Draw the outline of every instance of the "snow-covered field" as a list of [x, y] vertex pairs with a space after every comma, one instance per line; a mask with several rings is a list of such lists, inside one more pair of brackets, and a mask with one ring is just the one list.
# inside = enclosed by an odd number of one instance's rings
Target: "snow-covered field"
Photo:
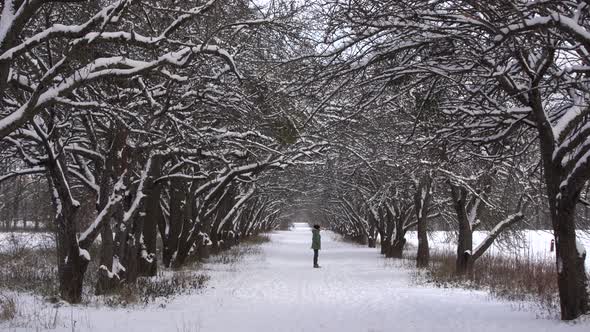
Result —
[[[52, 307], [29, 295], [19, 297], [19, 310], [27, 316], [17, 319], [12, 326], [0, 325], [6, 331], [37, 331], [50, 327], [57, 331], [141, 331], [262, 332], [319, 331], [352, 332], [411, 331], [590, 331], [590, 320], [575, 324], [538, 318], [536, 312], [529, 310], [516, 310], [518, 304], [491, 299], [485, 292], [415, 286], [411, 281], [411, 272], [380, 256], [378, 250], [361, 247], [334, 240], [329, 232], [323, 232], [320, 260], [321, 269], [312, 269], [311, 233], [307, 225], [298, 223], [292, 231], [282, 231], [271, 234], [272, 242], [262, 245], [262, 254], [249, 257], [236, 266], [208, 264], [204, 267], [212, 278], [204, 293], [178, 297], [164, 307], [156, 304], [145, 307], [118, 309], [75, 306]], [[13, 325], [27, 326], [18, 328]]]
[[[551, 231], [535, 230], [526, 230], [519, 233], [522, 239], [509, 247], [500, 243], [495, 243], [488, 249], [487, 253], [491, 255], [513, 256], [526, 257], [539, 261], [546, 261], [555, 262], [555, 252], [550, 251], [551, 242], [553, 236]], [[449, 237], [448, 232], [440, 231], [429, 233], [429, 243], [432, 249], [439, 250], [450, 250], [455, 252], [456, 248], [456, 241]], [[578, 241], [582, 243], [588, 252], [590, 252], [590, 232], [577, 231]], [[474, 232], [473, 241], [474, 248], [486, 238], [486, 233], [479, 231]], [[409, 244], [417, 247], [418, 241], [416, 232], [408, 232], [406, 237]], [[590, 256], [585, 261], [587, 270], [590, 270]]]
[[52, 234], [41, 232], [22, 232], [18, 231], [16, 232], [0, 232], [0, 252], [6, 252], [24, 249], [31, 249], [53, 247], [56, 245]]

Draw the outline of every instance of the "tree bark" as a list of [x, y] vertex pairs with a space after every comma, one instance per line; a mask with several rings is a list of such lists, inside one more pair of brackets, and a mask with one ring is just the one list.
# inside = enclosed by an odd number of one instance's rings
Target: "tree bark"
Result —
[[388, 242], [385, 235], [383, 231], [379, 231], [380, 245], [381, 247], [380, 252], [383, 256], [384, 255], [387, 253], [388, 246]]
[[72, 196], [66, 175], [63, 171], [65, 168], [65, 163], [58, 157], [54, 153], [49, 144], [46, 144], [47, 150], [50, 157], [46, 165], [48, 172], [47, 176], [48, 182], [53, 190], [52, 201], [56, 211], [56, 240], [58, 275], [61, 298], [70, 303], [80, 303], [82, 294], [83, 280], [89, 262], [87, 258], [82, 252], [79, 247], [77, 235], [77, 217], [79, 208], [79, 204]]
[[456, 255], [456, 273], [462, 275], [469, 271], [472, 266], [473, 234], [472, 228], [466, 212], [467, 202], [467, 189], [451, 184], [451, 196], [457, 217], [458, 225], [458, 238]]
[[184, 181], [175, 179], [170, 181], [170, 210], [168, 234], [163, 237], [163, 262], [165, 267], [170, 267], [178, 249], [179, 241], [179, 237], [181, 233], [184, 222], [184, 206], [187, 195]]
[[429, 260], [429, 247], [427, 229], [427, 216], [431, 195], [431, 188], [432, 180], [429, 175], [424, 175], [421, 180], [414, 196], [414, 201], [417, 220], [418, 245], [417, 260], [417, 267], [424, 267], [428, 266]]
[[[575, 219], [575, 209], [579, 198], [580, 192], [588, 179], [587, 173], [578, 173], [579, 178], [569, 178], [570, 175], [561, 162], [565, 155], [556, 159], [556, 149], [559, 145], [554, 135], [552, 124], [545, 111], [543, 98], [540, 90], [536, 87], [529, 91], [527, 100], [525, 100], [532, 109], [537, 126], [539, 140], [545, 180], [548, 196], [550, 213], [555, 237], [556, 255], [556, 262], [558, 273], [558, 287], [560, 299], [561, 315], [562, 320], [571, 320], [589, 312], [588, 280], [584, 268], [584, 257], [579, 257], [576, 248]], [[565, 151], [574, 156], [574, 151]]]
[[386, 257], [397, 258], [402, 258], [403, 256], [403, 251], [406, 243], [406, 239], [403, 237], [399, 238], [395, 238], [392, 244], [391, 244], [389, 253]]
[[111, 277], [108, 273], [112, 271], [113, 262], [114, 244], [113, 237], [113, 233], [110, 222], [104, 225], [101, 232], [101, 241], [100, 266], [105, 268], [99, 268], [98, 278], [95, 290], [95, 295], [102, 295], [108, 293], [117, 287], [119, 281], [118, 277]]
[[70, 303], [80, 303], [81, 300], [84, 276], [88, 265], [86, 258], [81, 256], [77, 241], [75, 227], [75, 214], [63, 213], [57, 217], [57, 240], [58, 244], [57, 248], [58, 254], [58, 272], [61, 298]]
[[401, 211], [398, 211], [398, 215], [395, 218], [395, 227], [394, 234], [392, 234], [391, 242], [389, 246], [389, 250], [386, 255], [386, 257], [395, 258], [403, 258], [403, 252], [406, 242], [405, 235], [406, 231], [404, 228], [404, 221], [405, 219], [403, 215], [401, 215]]
[[558, 275], [558, 286], [560, 297], [561, 316], [563, 320], [569, 320], [574, 319], [590, 311], [588, 293], [588, 281], [584, 265], [585, 256], [578, 253], [576, 244], [575, 223], [575, 201], [567, 200], [574, 203], [568, 203], [564, 198], [556, 208], [552, 209], [551, 215], [554, 226], [554, 231], [556, 247], [556, 260]]
[[145, 215], [143, 234], [143, 238], [145, 249], [148, 259], [140, 258], [139, 274], [143, 276], [157, 276], [157, 257], [156, 253], [157, 245], [157, 232], [158, 226], [161, 222], [162, 214], [160, 202], [161, 190], [161, 184], [155, 184], [149, 192], [145, 202], [146, 206]]

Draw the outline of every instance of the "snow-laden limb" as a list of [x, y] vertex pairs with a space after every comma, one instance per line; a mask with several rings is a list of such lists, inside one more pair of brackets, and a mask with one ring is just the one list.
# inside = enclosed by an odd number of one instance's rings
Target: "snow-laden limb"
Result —
[[577, 41], [586, 45], [590, 45], [590, 33], [584, 26], [579, 24], [578, 21], [559, 12], [554, 12], [550, 14], [542, 16], [542, 15], [532, 18], [522, 19], [520, 23], [512, 24], [500, 30], [500, 34], [495, 37], [495, 42], [500, 42], [508, 37], [522, 32], [534, 30], [540, 28], [555, 27], [567, 33], [572, 34]]
[[1, 176], [0, 177], [0, 183], [17, 176], [32, 174], [36, 174], [43, 173], [46, 171], [45, 167], [33, 167], [31, 168], [15, 170]]
[[117, 274], [113, 273], [104, 265], [100, 265], [99, 268], [99, 272], [103, 270], [107, 277], [107, 278], [112, 279], [115, 277], [118, 279], [119, 279], [119, 276]]
[[[468, 190], [476, 197], [478, 201], [476, 209], [479, 208], [479, 202], [485, 203], [488, 207], [493, 208], [498, 208], [487, 199], [479, 192], [472, 187], [472, 186], [467, 182], [476, 178], [465, 178], [453, 173], [453, 172], [447, 170], [439, 167], [437, 170], [447, 175], [454, 181], [458, 182], [462, 186]], [[474, 224], [476, 220], [471, 218], [471, 224]], [[474, 214], [472, 213], [469, 215], [474, 216]], [[475, 211], [470, 211], [473, 212]]]
[[79, 37], [100, 23], [110, 23], [123, 11], [129, 2], [129, 0], [122, 0], [105, 7], [87, 21], [81, 24], [68, 26], [60, 24], [56, 24], [26, 39], [20, 44], [9, 49], [0, 55], [0, 66], [3, 62], [7, 62], [12, 60], [16, 57], [26, 52], [30, 49], [48, 40], [59, 37], [62, 38], [66, 38]]
[[[587, 140], [590, 134], [590, 124], [586, 123], [574, 132], [572, 133], [570, 137], [565, 137], [561, 142], [557, 142], [557, 145], [553, 154], [553, 159], [555, 163], [560, 162], [562, 166], [567, 167], [568, 163], [575, 158], [568, 158], [566, 157], [576, 151], [576, 147], [580, 146], [584, 147], [588, 144]], [[579, 125], [578, 121], [573, 121], [569, 124], [573, 127]]]
[[123, 223], [127, 224], [131, 219], [134, 216], [139, 212], [139, 207], [141, 202], [146, 196], [144, 193], [145, 187], [152, 168], [153, 157], [151, 155], [146, 162], [144, 166], [139, 180], [139, 184], [136, 192], [135, 197], [130, 207], [124, 212], [123, 219]]
[[68, 145], [64, 147], [64, 150], [72, 153], [79, 154], [85, 157], [86, 158], [96, 160], [100, 162], [100, 163], [104, 163], [105, 159], [105, 156], [99, 152], [89, 149], [78, 144], [71, 144], [73, 145]]
[[14, 0], [6, 0], [3, 4], [3, 8], [2, 12], [0, 16], [0, 45], [1, 47], [7, 34], [10, 30], [14, 20], [15, 16]]
[[566, 138], [574, 128], [582, 119], [587, 113], [587, 110], [582, 108], [584, 107], [580, 104], [584, 102], [579, 97], [575, 97], [572, 101], [573, 105], [567, 109], [563, 111], [563, 115], [558, 119], [552, 127], [557, 143], [564, 141]]
[[123, 198], [121, 191], [124, 187], [123, 183], [124, 179], [122, 175], [114, 186], [114, 189], [110, 196], [108, 201], [104, 208], [98, 214], [92, 224], [87, 227], [80, 235], [78, 241], [81, 248], [89, 248], [96, 238], [101, 231], [102, 227], [105, 223], [110, 222], [110, 216], [112, 215], [113, 211], [116, 206]]
[[69, 167], [68, 172], [73, 175], [79, 180], [86, 186], [98, 195], [99, 193], [100, 195], [100, 187], [95, 183], [91, 177], [90, 178], [86, 175], [83, 175], [76, 170]]
[[576, 239], [576, 249], [578, 257], [583, 258], [585, 258], [586, 254], [586, 249], [582, 242], [580, 240]]
[[236, 214], [237, 210], [241, 208], [247, 200], [251, 198], [254, 193], [255, 193], [256, 189], [257, 188], [253, 187], [245, 193], [240, 197], [240, 198], [232, 207], [219, 224], [217, 228], [217, 232], [219, 233], [229, 220]]
[[104, 271], [109, 279], [111, 279], [115, 278], [119, 281], [121, 279], [119, 275], [120, 272], [125, 272], [126, 270], [122, 264], [121, 265], [120, 260], [118, 256], [114, 256], [113, 259], [112, 265], [110, 270], [104, 265], [99, 266], [99, 271]]
[[[224, 49], [215, 45], [200, 45], [195, 47], [186, 47], [163, 55], [152, 61], [133, 60], [122, 56], [99, 58], [77, 70], [57, 84], [46, 88], [44, 85], [40, 85], [44, 90], [38, 89], [29, 100], [16, 110], [0, 120], [0, 137], [4, 137], [31, 119], [41, 109], [53, 103], [58, 103], [64, 95], [81, 86], [105, 77], [127, 77], [142, 74], [165, 65], [184, 66], [197, 54], [203, 53], [221, 57], [235, 69], [235, 73], [239, 76], [232, 56]], [[45, 79], [47, 80], [56, 74], [52, 73]]]
[[[27, 38], [23, 38], [22, 43], [15, 45], [2, 45], [0, 57], [0, 72], [3, 81], [5, 74], [11, 80], [20, 84], [22, 90], [27, 90], [30, 94], [29, 99], [18, 103], [13, 103], [9, 113], [0, 121], [0, 137], [4, 137], [22, 125], [45, 107], [54, 104], [83, 107], [99, 107], [96, 102], [71, 99], [70, 92], [104, 77], [131, 76], [158, 69], [159, 73], [169, 78], [188, 79], [162, 68], [164, 65], [183, 66], [197, 54], [207, 54], [220, 58], [237, 77], [241, 77], [231, 54], [219, 45], [196, 44], [186, 43], [176, 40], [168, 40], [169, 35], [184, 25], [192, 18], [200, 16], [214, 5], [215, 1], [211, 1], [190, 10], [173, 21], [157, 37], [143, 36], [133, 31], [109, 31], [120, 19], [130, 5], [129, 0], [115, 2], [103, 8], [83, 23], [69, 25], [55, 24]], [[148, 60], [125, 57], [102, 57], [94, 59], [68, 73], [71, 54], [67, 48], [61, 58], [57, 57], [50, 69], [39, 57], [33, 61], [41, 72], [35, 75], [22, 75], [11, 67], [15, 60], [25, 57], [30, 57], [34, 50], [52, 40], [65, 40], [71, 40], [69, 48], [79, 48], [91, 43], [112, 42], [131, 47], [139, 46], [152, 51], [155, 44], [165, 41], [171, 43], [170, 47], [162, 47], [156, 58], [146, 56]], [[8, 27], [11, 20], [9, 5], [3, 10], [2, 27]], [[40, 2], [36, 1], [30, 5], [30, 15], [35, 15]], [[0, 95], [4, 96], [5, 85], [1, 87]], [[21, 7], [29, 6], [26, 1]], [[178, 50], [170, 52], [174, 47]]]
[[91, 259], [91, 257], [88, 251], [87, 250], [80, 247], [78, 248], [80, 257], [89, 262]]
[[[14, 147], [15, 146], [18, 151], [20, 155], [25, 161], [29, 166], [39, 166], [42, 164], [41, 160], [37, 157], [32, 156], [29, 152], [25, 150], [25, 148], [23, 144], [23, 140], [17, 139], [10, 136], [3, 138], [3, 140], [4, 140], [11, 143]], [[37, 138], [36, 136], [35, 139]]]
[[486, 237], [473, 251], [472, 259], [475, 260], [479, 258], [493, 243], [498, 236], [502, 233], [502, 231], [514, 224], [524, 219], [524, 214], [521, 212], [517, 212], [517, 213], [510, 215], [500, 222], [488, 233]]

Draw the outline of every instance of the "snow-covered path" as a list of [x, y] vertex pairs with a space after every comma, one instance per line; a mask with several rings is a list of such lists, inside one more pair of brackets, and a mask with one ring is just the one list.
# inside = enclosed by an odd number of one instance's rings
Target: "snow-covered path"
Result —
[[320, 259], [321, 269], [312, 269], [311, 233], [307, 225], [298, 223], [292, 231], [282, 231], [272, 234], [272, 242], [263, 245], [261, 256], [250, 257], [236, 266], [209, 265], [211, 281], [205, 293], [180, 297], [163, 308], [152, 307], [137, 309], [78, 308], [71, 314], [77, 321], [78, 331], [139, 331], [262, 332], [321, 331], [350, 332], [408, 331], [590, 331], [590, 323], [572, 325], [553, 320], [537, 319], [534, 312], [513, 310], [516, 305], [491, 299], [484, 292], [430, 288], [411, 285], [410, 272], [380, 257], [378, 251], [332, 240], [329, 232], [323, 232]]

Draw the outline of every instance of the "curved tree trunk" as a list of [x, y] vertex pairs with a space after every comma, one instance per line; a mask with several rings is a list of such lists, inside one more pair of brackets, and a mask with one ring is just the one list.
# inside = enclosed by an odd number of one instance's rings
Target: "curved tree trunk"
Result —
[[451, 184], [451, 197], [453, 201], [453, 206], [457, 215], [458, 227], [458, 236], [456, 256], [456, 273], [461, 275], [472, 269], [473, 231], [466, 211], [467, 205], [467, 192], [464, 188]]

